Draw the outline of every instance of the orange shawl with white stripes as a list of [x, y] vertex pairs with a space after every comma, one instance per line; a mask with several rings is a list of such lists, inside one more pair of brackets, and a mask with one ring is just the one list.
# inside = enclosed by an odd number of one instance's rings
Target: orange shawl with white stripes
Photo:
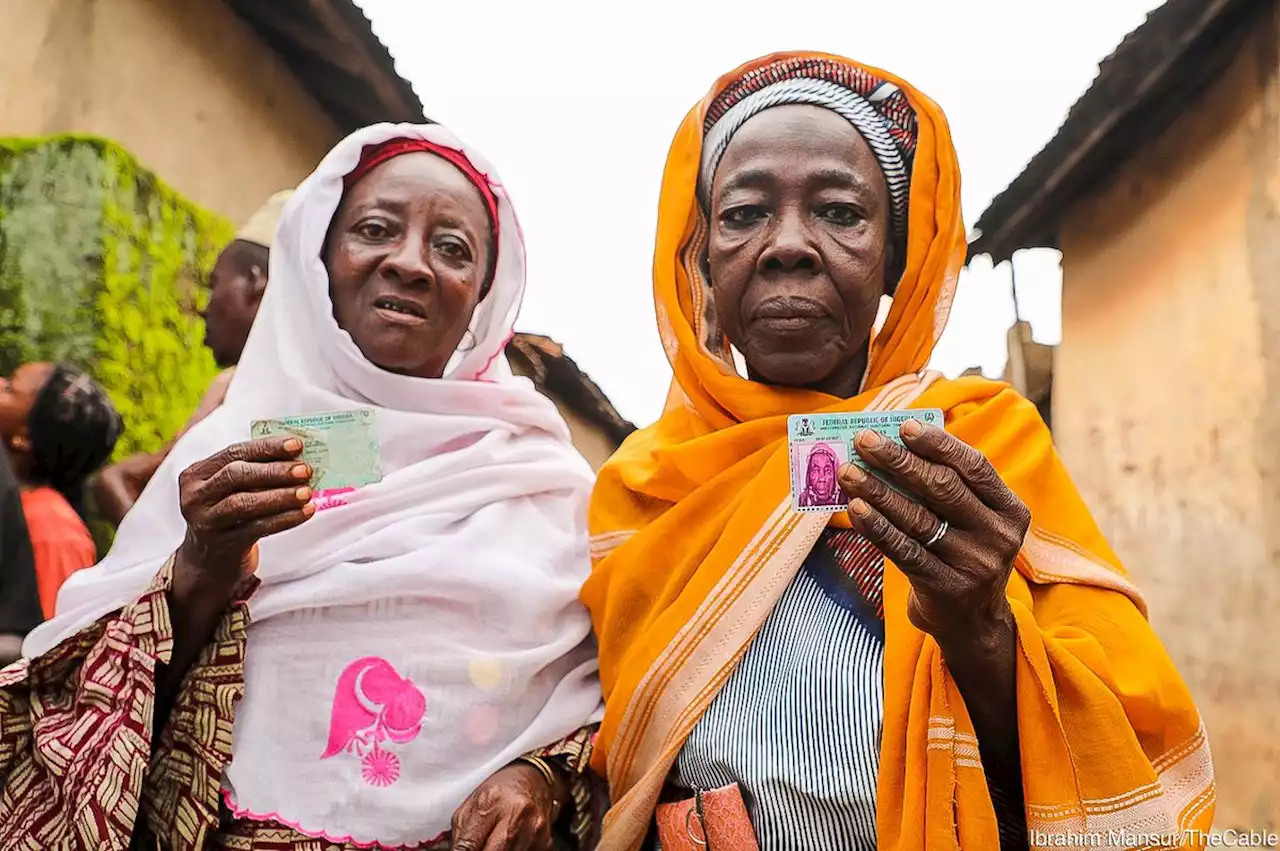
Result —
[[[709, 339], [705, 313], [710, 292], [696, 261], [705, 246], [705, 225], [695, 197], [705, 110], [722, 87], [755, 68], [793, 54], [778, 54], [748, 64], [726, 76], [685, 119], [671, 147], [662, 185], [653, 283], [660, 331], [675, 374], [665, 411], [658, 423], [634, 435], [601, 471], [590, 514], [594, 569], [581, 594], [594, 619], [607, 707], [593, 762], [609, 781], [613, 797], [601, 850], [632, 851], [641, 845], [665, 780], [689, 733], [731, 673], [828, 521], [824, 516], [790, 510], [785, 418], [792, 413], [927, 407], [944, 409], [948, 431], [981, 450], [1032, 511], [1032, 525], [1007, 589], [1018, 628], [1017, 699], [1023, 781], [1033, 848], [1056, 846], [1087, 832], [1134, 847], [1197, 847], [1213, 816], [1214, 786], [1207, 740], [1189, 693], [1146, 619], [1145, 605], [1076, 492], [1034, 407], [1006, 386], [978, 378], [949, 381], [923, 370], [946, 320], [966, 248], [960, 205], [959, 169], [945, 118], [939, 107], [904, 81], [877, 69], [868, 70], [902, 87], [917, 113], [920, 128], [911, 188], [907, 269], [884, 324], [873, 340], [865, 392], [851, 399], [767, 386], [738, 377], [722, 340]], [[935, 642], [908, 623], [906, 577], [889, 562], [885, 567], [885, 710], [877, 800], [878, 846], [885, 851], [998, 848], [997, 827], [970, 718]]]

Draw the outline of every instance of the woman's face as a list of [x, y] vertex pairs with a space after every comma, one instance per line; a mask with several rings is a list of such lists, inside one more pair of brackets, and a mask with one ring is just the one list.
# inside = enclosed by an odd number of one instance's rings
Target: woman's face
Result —
[[808, 477], [808, 484], [810, 491], [816, 494], [824, 495], [833, 493], [836, 474], [835, 466], [831, 457], [824, 453], [815, 453], [809, 456]]
[[26, 439], [28, 429], [28, 419], [35, 399], [50, 377], [54, 367], [52, 363], [29, 363], [21, 365], [8, 379], [0, 379], [0, 437], [8, 448], [13, 449], [12, 441], [16, 438]]
[[777, 385], [820, 388], [843, 397], [855, 394], [865, 368], [866, 349], [884, 289], [889, 250], [889, 200], [885, 179], [871, 148], [846, 119], [821, 107], [794, 105], [768, 109], [746, 122], [732, 139], [717, 170], [711, 192], [711, 214], [708, 256], [718, 318], [732, 343], [742, 353], [754, 377]]
[[448, 161], [424, 151], [397, 156], [373, 169], [345, 193], [330, 228], [325, 254], [335, 318], [370, 362], [387, 371], [416, 377], [439, 378], [463, 338], [479, 300], [493, 249], [489, 216], [479, 189]]

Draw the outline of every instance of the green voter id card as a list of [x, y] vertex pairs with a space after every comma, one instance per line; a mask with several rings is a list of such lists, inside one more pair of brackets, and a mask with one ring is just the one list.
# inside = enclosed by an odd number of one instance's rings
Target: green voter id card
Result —
[[355, 409], [260, 420], [251, 423], [251, 437], [255, 439], [279, 436], [297, 437], [304, 444], [300, 460], [310, 465], [314, 471], [309, 485], [318, 493], [332, 490], [349, 489], [377, 483], [382, 480], [378, 441], [375, 426], [374, 411], [370, 409]]
[[[862, 430], [870, 430], [902, 446], [901, 425], [911, 418], [940, 428], [944, 427], [944, 415], [941, 409], [918, 409], [914, 410], [875, 411], [851, 413], [793, 415], [788, 418], [788, 436], [791, 483], [792, 507], [800, 512], [843, 510], [849, 501], [839, 487], [836, 474], [840, 467], [849, 462], [884, 481], [884, 475], [868, 465], [854, 449], [854, 439]], [[895, 490], [902, 490], [887, 482]]]

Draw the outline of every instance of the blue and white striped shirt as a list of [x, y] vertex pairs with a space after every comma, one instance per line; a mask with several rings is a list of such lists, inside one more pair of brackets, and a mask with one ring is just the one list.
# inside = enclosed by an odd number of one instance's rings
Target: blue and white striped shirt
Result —
[[[708, 790], [737, 782], [742, 788], [762, 851], [807, 851], [815, 848], [872, 851], [876, 848], [876, 790], [883, 711], [884, 621], [822, 542], [813, 551], [749, 647], [741, 663], [692, 732], [676, 763], [678, 782], [686, 788]], [[878, 592], [884, 564], [878, 554], [868, 553], [866, 567], [881, 571], [873, 578]]]

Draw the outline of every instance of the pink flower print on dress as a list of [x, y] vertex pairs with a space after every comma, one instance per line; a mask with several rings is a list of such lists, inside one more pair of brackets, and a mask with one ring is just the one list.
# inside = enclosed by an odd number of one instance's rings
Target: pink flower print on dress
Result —
[[376, 747], [362, 758], [362, 778], [368, 783], [376, 787], [384, 787], [389, 786], [396, 782], [400, 773], [400, 764], [398, 758], [389, 751]]
[[408, 743], [420, 733], [426, 710], [426, 696], [410, 679], [400, 676], [389, 662], [379, 657], [364, 657], [349, 664], [339, 677], [333, 702], [328, 744], [320, 759], [328, 759], [344, 752], [360, 757], [363, 780], [377, 788], [393, 785], [400, 776], [400, 759], [383, 745]]

